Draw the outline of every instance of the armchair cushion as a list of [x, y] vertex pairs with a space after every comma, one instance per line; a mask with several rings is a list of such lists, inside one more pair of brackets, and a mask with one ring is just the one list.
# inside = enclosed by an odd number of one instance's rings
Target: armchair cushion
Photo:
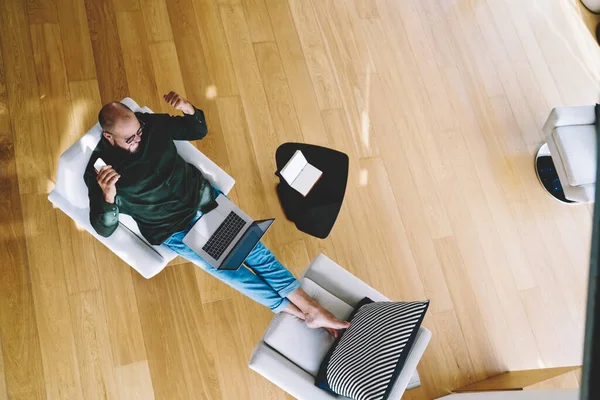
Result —
[[595, 183], [596, 177], [596, 130], [594, 125], [573, 125], [569, 126], [561, 126], [554, 129], [552, 133], [553, 137], [558, 149], [567, 176], [568, 182], [571, 186], [581, 186]]
[[414, 302], [375, 302], [365, 297], [357, 306], [351, 317], [351, 325], [334, 345], [323, 362], [316, 379], [316, 385], [326, 390], [358, 400], [367, 399], [387, 399], [397, 376], [401, 371], [418, 332], [430, 301]]
[[[315, 378], [322, 361], [334, 342], [334, 338], [324, 329], [309, 329], [302, 320], [288, 314], [280, 313], [273, 319], [262, 340]], [[308, 278], [302, 278], [302, 287], [308, 295], [316, 300], [339, 319], [346, 320], [353, 311], [352, 307], [328, 292]]]

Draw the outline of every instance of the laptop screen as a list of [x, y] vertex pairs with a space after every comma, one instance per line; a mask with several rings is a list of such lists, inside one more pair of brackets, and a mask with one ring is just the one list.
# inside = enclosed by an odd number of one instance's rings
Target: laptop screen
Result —
[[219, 269], [224, 270], [235, 270], [240, 266], [273, 223], [275, 219], [268, 219], [270, 220], [255, 221], [247, 230], [222, 263]]

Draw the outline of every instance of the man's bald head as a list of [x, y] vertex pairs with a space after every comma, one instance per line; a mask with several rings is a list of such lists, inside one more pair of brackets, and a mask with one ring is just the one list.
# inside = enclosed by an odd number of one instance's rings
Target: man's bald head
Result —
[[119, 123], [124, 121], [135, 117], [135, 115], [130, 108], [123, 104], [119, 102], [111, 102], [103, 106], [98, 115], [98, 119], [101, 126], [103, 130], [107, 132], [112, 133], [118, 130]]
[[128, 106], [118, 102], [111, 102], [103, 106], [98, 115], [99, 122], [103, 131], [103, 135], [112, 146], [117, 146], [131, 153], [135, 153], [138, 149], [141, 138], [141, 126], [136, 116]]

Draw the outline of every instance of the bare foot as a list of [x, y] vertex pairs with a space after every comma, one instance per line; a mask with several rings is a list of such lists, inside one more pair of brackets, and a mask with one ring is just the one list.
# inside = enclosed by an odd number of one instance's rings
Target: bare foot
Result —
[[349, 322], [341, 321], [328, 311], [319, 305], [314, 306], [316, 307], [311, 308], [308, 312], [304, 313], [305, 317], [305, 321], [306, 325], [310, 328], [325, 328], [336, 337], [338, 336], [328, 329], [336, 330], [349, 328], [350, 324]]

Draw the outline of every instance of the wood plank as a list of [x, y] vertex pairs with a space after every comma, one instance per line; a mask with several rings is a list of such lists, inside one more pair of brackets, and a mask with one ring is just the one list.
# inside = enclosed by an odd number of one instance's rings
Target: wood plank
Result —
[[262, 82], [266, 93], [270, 111], [273, 121], [274, 128], [280, 141], [285, 142], [302, 142], [302, 135], [285, 73], [282, 65], [277, 46], [274, 42], [254, 43], [254, 51], [262, 78]]
[[[523, 42], [519, 36], [514, 21], [511, 17], [509, 8], [505, 2], [501, 1], [499, 2], [488, 2], [487, 5], [494, 21], [496, 29], [500, 36], [504, 45], [510, 64], [514, 69], [518, 80], [530, 109], [534, 116], [537, 126], [541, 127], [546, 119], [550, 108], [549, 104], [560, 104], [556, 102], [549, 102], [544, 94], [546, 89], [542, 88], [537, 80], [536, 74], [537, 72], [530, 60]], [[537, 132], [527, 132], [531, 135], [541, 136], [541, 129]], [[511, 21], [502, 25], [501, 21]], [[554, 87], [554, 83], [550, 86]]]
[[[329, 146], [339, 151], [345, 152], [349, 157], [349, 174], [345, 197], [345, 203], [342, 207], [328, 241], [319, 241], [319, 247], [326, 251], [313, 251], [313, 257], [322, 252], [331, 257], [335, 256], [334, 260], [351, 273], [373, 286], [375, 284], [370, 281], [368, 269], [363, 268], [368, 264], [366, 255], [361, 246], [353, 245], [360, 242], [361, 237], [356, 221], [353, 215], [355, 202], [353, 202], [351, 208], [348, 200], [356, 196], [355, 192], [360, 182], [357, 156], [355, 155], [351, 141], [347, 134], [349, 127], [342, 109], [322, 111], [322, 116], [328, 135]], [[311, 242], [307, 242], [307, 248], [311, 248]]]
[[[248, 130], [252, 139], [252, 147], [256, 155], [256, 160], [262, 183], [261, 189], [265, 191], [266, 204], [269, 217], [273, 217], [282, 221], [286, 221], [274, 192], [275, 187], [280, 181], [274, 174], [276, 167], [274, 154], [281, 141], [274, 129], [273, 123], [257, 63], [252, 47], [248, 29], [244, 19], [243, 10], [240, 6], [221, 6], [221, 15], [239, 85], [240, 95], [248, 123]], [[271, 239], [278, 243], [284, 243], [299, 237], [296, 229], [288, 222], [276, 224], [272, 227], [270, 235], [264, 240], [268, 244]], [[242, 191], [244, 196], [249, 195]]]
[[106, 315], [103, 304], [102, 294], [98, 289], [82, 293], [71, 295], [69, 299], [78, 359], [84, 398], [89, 399], [117, 398], [117, 388], [115, 382], [112, 352], [109, 337]]
[[240, 97], [222, 97], [217, 99], [218, 111], [222, 121], [223, 133], [227, 147], [228, 157], [236, 162], [232, 166], [232, 174], [236, 179], [236, 184], [232, 191], [238, 194], [239, 206], [255, 218], [262, 218], [268, 215], [267, 203], [260, 174], [256, 155], [247, 149], [252, 149], [253, 145]]
[[307, 269], [311, 261], [308, 254], [305, 241], [301, 239], [278, 246], [273, 250], [276, 255], [278, 260], [297, 278]]
[[172, 31], [166, 4], [166, 0], [140, 0], [140, 8], [143, 14], [148, 41], [150, 43], [154, 43], [164, 41], [172, 41], [173, 39]]
[[[558, 367], [564, 365], [563, 360], [575, 359], [568, 352], [562, 340], [567, 335], [561, 334], [566, 328], [559, 325], [555, 325], [557, 319], [564, 315], [564, 306], [558, 306], [555, 310], [550, 294], [552, 290], [548, 284], [541, 282], [539, 287], [526, 290], [520, 292], [520, 298], [525, 308], [527, 314], [531, 329], [536, 339], [542, 358], [542, 362], [540, 367]], [[554, 316], [558, 313], [558, 318]], [[578, 342], [577, 346], [581, 346]]]
[[203, 304], [230, 298], [234, 295], [234, 289], [214, 277], [194, 264], [195, 277], [201, 296]]
[[[514, 143], [523, 149], [523, 142], [527, 145], [533, 145], [538, 146], [542, 138], [541, 128], [543, 121], [538, 125], [528, 103], [528, 98], [523, 90], [527, 88], [534, 99], [542, 99], [541, 94], [536, 86], [528, 85], [522, 88], [518, 72], [525, 78], [527, 77], [526, 71], [518, 71], [513, 66], [517, 63], [512, 62], [511, 57], [502, 42], [499, 32], [494, 25], [489, 23], [493, 18], [492, 14], [487, 6], [471, 8], [475, 20], [475, 26], [478, 26], [489, 53], [492, 59], [507, 98], [510, 103], [510, 109], [519, 129], [507, 138], [513, 138], [507, 143]], [[548, 108], [545, 104], [541, 106], [542, 112]], [[511, 153], [516, 153], [516, 149], [511, 147]]]
[[481, 323], [483, 319], [481, 308], [476, 300], [478, 294], [468, 285], [464, 283], [469, 281], [468, 274], [457, 243], [453, 237], [435, 239], [435, 248], [442, 262], [445, 277], [451, 290], [453, 304], [462, 329], [465, 340], [469, 345], [468, 350], [477, 380], [481, 380], [504, 371], [492, 345], [485, 325]]
[[69, 81], [76, 81], [96, 79], [96, 68], [92, 46], [91, 37], [86, 12], [84, 0], [54, 0], [57, 6], [66, 68]]
[[205, 55], [206, 67], [205, 73], [210, 77], [210, 86], [214, 86], [215, 96], [230, 96], [239, 94], [236, 75], [234, 71], [228, 46], [220, 16], [219, 9], [216, 2], [212, 1], [198, 0], [194, 0], [194, 9], [196, 13], [196, 19], [199, 21], [198, 26], [200, 33], [200, 40]]
[[[381, 44], [388, 40], [383, 26], [378, 20], [366, 21], [363, 25], [367, 39], [371, 45], [375, 64], [379, 67], [379, 74], [370, 77], [371, 104], [368, 110], [374, 136], [380, 141], [388, 144], [380, 149], [382, 157], [393, 175], [405, 177], [393, 180], [394, 193], [413, 207], [423, 208], [418, 217], [424, 218], [432, 237], [444, 237], [451, 234], [451, 229], [439, 196], [435, 189], [434, 174], [444, 174], [439, 162], [440, 157], [434, 144], [433, 134], [437, 129], [435, 121], [424, 117], [424, 110], [430, 107], [428, 101], [418, 89], [410, 90], [411, 79], [403, 76], [411, 71], [417, 72], [416, 66], [410, 62], [410, 57], [398, 57], [399, 54], [409, 54], [404, 50], [398, 49], [392, 53]], [[399, 100], [396, 92], [400, 88], [406, 92], [406, 96]], [[402, 66], [407, 69], [406, 74], [399, 74], [395, 71]]]
[[[433, 314], [433, 319], [435, 323], [438, 333], [435, 340], [440, 343], [438, 347], [440, 351], [445, 353], [440, 359], [446, 365], [447, 375], [443, 380], [449, 390], [476, 382], [476, 372], [468, 350], [473, 344], [466, 341], [460, 321], [455, 309], [454, 310]], [[431, 329], [431, 324], [424, 325]]]
[[242, 0], [242, 2], [252, 42], [260, 42], [273, 41], [274, 39], [273, 31], [271, 25], [271, 21], [265, 4], [265, 0]]
[[[227, 154], [221, 128], [221, 122], [218, 115], [215, 98], [211, 96], [211, 87], [215, 84], [210, 78], [205, 54], [200, 49], [201, 37], [198, 27], [198, 23], [194, 14], [190, 12], [194, 6], [192, 0], [181, 0], [176, 3], [172, 2], [167, 3], [175, 44], [177, 49], [182, 76], [184, 81], [188, 100], [205, 112], [209, 133], [202, 141], [195, 144], [208, 157], [226, 171], [230, 171], [230, 164]], [[199, 51], [189, 51], [189, 49], [196, 49]]]
[[216, 380], [216, 372], [212, 354], [209, 349], [206, 326], [209, 322], [203, 316], [202, 309], [197, 306], [202, 302], [194, 278], [194, 267], [188, 264], [165, 270], [151, 280], [146, 280], [139, 276], [134, 279], [148, 359], [155, 395], [160, 398], [188, 398], [192, 397], [213, 398], [221, 398], [219, 386], [215, 384]]
[[[146, 280], [138, 276], [134, 276], [135, 292], [137, 297], [143, 336], [135, 339], [139, 341], [142, 337], [146, 348], [149, 369], [155, 396], [159, 398], [187, 398], [187, 391], [184, 372], [181, 365], [181, 359], [184, 355], [180, 351], [171, 333], [174, 328], [171, 323], [171, 315], [165, 308], [169, 306], [161, 301], [160, 292], [166, 293], [164, 286], [165, 276], [171, 270], [165, 270], [151, 280]], [[161, 292], [157, 289], [161, 285]]]
[[58, 14], [56, 6], [54, 1], [34, 0], [27, 0], [27, 7], [29, 23], [31, 24], [54, 23], [58, 23]]
[[[476, 172], [469, 161], [469, 154], [459, 133], [438, 134], [440, 149], [445, 149], [443, 157], [452, 167], [445, 179], [438, 180], [441, 190], [453, 190], [459, 186], [463, 189], [458, 191], [454, 202], [447, 202], [448, 215], [456, 216], [453, 226], [457, 236], [464, 235], [465, 230], [474, 229], [485, 255], [486, 263], [498, 294], [500, 308], [503, 312], [514, 343], [514, 349], [509, 364], [513, 368], [524, 368], [531, 367], [533, 361], [541, 357], [534, 337], [531, 331], [522, 329], [528, 322], [526, 313], [522, 304], [519, 300], [519, 289], [514, 277], [513, 270], [528, 269], [528, 264], [519, 264], [512, 266], [506, 256], [506, 251], [497, 243], [502, 243], [510, 238], [501, 239], [496, 228], [496, 222], [490, 210], [486, 206], [485, 196], [478, 181]], [[447, 157], [450, 149], [457, 157]], [[470, 194], [467, 196], [459, 196], [460, 192]]]
[[328, 144], [327, 134], [321, 117], [317, 99], [303, 51], [287, 0], [267, 0], [266, 2], [271, 19], [278, 22], [273, 27], [281, 60], [287, 79], [299, 123], [305, 142], [324, 146]]
[[[384, 162], [379, 159], [360, 159], [360, 169], [366, 172], [369, 179], [360, 191], [363, 196], [358, 204], [369, 204], [376, 210], [376, 204], [384, 204], [389, 213], [377, 215], [374, 226], [378, 225], [382, 227], [381, 237], [377, 240], [383, 251], [389, 253], [389, 260], [386, 264], [378, 263], [377, 275], [381, 281], [381, 285], [390, 285], [386, 282], [394, 282], [395, 290], [388, 293], [394, 293], [402, 299], [413, 299], [426, 297], [432, 300], [431, 309], [437, 311], [445, 311], [453, 309], [451, 298], [447, 283], [443, 279], [441, 260], [435, 254], [433, 243], [425, 240], [421, 243], [416, 243], [407, 227], [406, 211], [397, 211], [392, 208], [398, 202], [393, 193]], [[421, 253], [425, 250], [434, 253], [425, 258], [421, 256], [415, 260], [414, 251], [420, 246]], [[389, 217], [395, 223], [386, 227], [386, 221]], [[409, 277], [412, 284], [408, 285], [405, 280]], [[403, 275], [402, 279], [395, 278]]]
[[[553, 77], [536, 37], [534, 25], [530, 24], [527, 14], [522, 7], [517, 7], [516, 2], [505, 0], [499, 3], [505, 5], [509, 10], [509, 18], [524, 49], [525, 54], [535, 76], [535, 80], [548, 104], [554, 107], [559, 105], [564, 104]], [[499, 12], [496, 8], [495, 12]]]
[[129, 90], [121, 45], [120, 46], [119, 34], [112, 0], [85, 0], [85, 5], [94, 58], [96, 67], [97, 78], [102, 102], [107, 103], [113, 101], [117, 101], [129, 95]]
[[[441, 70], [448, 95], [448, 99], [457, 115], [466, 113], [459, 119], [463, 121], [462, 133], [463, 139], [468, 149], [465, 154], [469, 153], [476, 170], [479, 181], [491, 210], [495, 210], [493, 214], [495, 225], [498, 231], [519, 290], [530, 288], [535, 285], [531, 264], [528, 253], [531, 248], [524, 246], [522, 240], [513, 240], [513, 232], [515, 224], [519, 224], [520, 219], [516, 217], [500, 182], [495, 177], [495, 171], [502, 170], [506, 168], [499, 165], [503, 159], [491, 155], [483, 139], [483, 134], [479, 133], [481, 129], [472, 111], [467, 111], [470, 106], [466, 91], [466, 85], [471, 84], [471, 80], [462, 77], [457, 68], [451, 65], [456, 63], [454, 54], [445, 54], [444, 57], [439, 57], [444, 51], [453, 50], [452, 46], [445, 39], [432, 47]], [[438, 15], [433, 15], [437, 11], [430, 9], [418, 9], [421, 18], [428, 16], [432, 37], [443, 39], [442, 33], [448, 29]], [[460, 145], [461, 138], [457, 136], [452, 143], [453, 148]], [[522, 237], [531, 240], [536, 236], [524, 235]], [[459, 163], [465, 168], [468, 163]]]
[[4, 363], [4, 358], [2, 348], [2, 341], [0, 336], [0, 400], [8, 400], [8, 395], [6, 381], [6, 377]]
[[40, 344], [42, 349], [42, 361], [45, 371], [52, 371], [44, 374], [48, 397], [66, 399], [79, 399], [83, 396], [78, 365], [67, 291], [64, 276], [62, 255], [60, 249], [55, 214], [44, 193], [39, 195], [25, 195], [21, 197], [25, 222], [25, 232], [33, 293]]
[[148, 47], [143, 17], [141, 11], [126, 11], [117, 13], [116, 17], [125, 70], [127, 75], [127, 82], [129, 89], [129, 96], [133, 98], [138, 104], [147, 106], [151, 109], [156, 110], [160, 109], [162, 101], [157, 91], [156, 81], [154, 77], [153, 64]]
[[40, 344], [31, 287], [29, 264], [26, 247], [22, 209], [19, 194], [19, 186], [16, 168], [14, 141], [9, 112], [6, 79], [2, 52], [0, 52], [0, 213], [3, 217], [0, 238], [0, 262], [4, 274], [0, 280], [0, 324], [1, 350], [3, 361], [0, 376], [0, 398], [29, 399], [46, 399], [46, 394]]
[[580, 366], [569, 366], [565, 367], [525, 370], [511, 371], [497, 375], [471, 385], [454, 390], [456, 392], [470, 392], [502, 390], [512, 390], [521, 389], [534, 384], [575, 370], [581, 368]]
[[133, 11], [139, 11], [140, 9], [140, 0], [113, 0], [113, 2], [114, 8], [116, 12]]
[[[186, 93], [177, 56], [177, 51], [174, 43], [170, 41], [164, 41], [156, 43], [151, 43], [149, 47], [158, 95], [161, 96], [167, 94], [171, 91], [175, 91], [186, 99]], [[152, 111], [156, 112], [173, 113], [173, 108], [164, 101], [160, 101], [159, 108]]]
[[50, 156], [51, 170], [54, 175], [57, 171], [59, 155], [68, 147], [63, 138], [73, 129], [73, 121], [65, 66], [59, 25], [55, 24], [32, 24], [30, 28], [39, 89], [41, 108], [41, 113], [44, 123], [44, 128], [46, 135], [47, 150]]
[[[245, 357], [241, 342], [243, 335], [242, 330], [235, 312], [234, 300], [228, 299], [202, 305], [203, 309], [206, 314], [207, 330], [211, 336], [211, 344], [210, 348], [215, 362], [217, 376], [222, 398], [251, 398], [251, 393], [248, 386], [246, 377], [250, 374], [246, 365], [241, 362]], [[236, 386], [229, 384], [233, 378], [237, 382]]]
[[[344, 44], [345, 51], [352, 58], [346, 62], [353, 64], [354, 73], [358, 76], [362, 76], [371, 73], [377, 73], [377, 69], [373, 63], [372, 57], [369, 50], [370, 46], [367, 42], [362, 27], [362, 21], [351, 1], [345, 0], [328, 3], [328, 7], [334, 12], [335, 19], [334, 23], [338, 26], [339, 32], [342, 36], [341, 40]], [[322, 28], [323, 33], [325, 28]]]
[[[72, 143], [75, 126], [71, 112], [73, 108], [71, 105], [60, 36], [60, 30], [57, 24], [33, 24], [31, 28], [32, 40], [36, 66], [47, 145], [51, 160], [51, 170], [56, 173], [60, 156]], [[99, 287], [96, 261], [93, 255], [92, 238], [88, 235], [74, 228], [72, 221], [62, 212], [57, 212], [60, 240], [65, 268], [65, 276], [69, 293], [95, 289]]]
[[290, 8], [303, 49], [308, 68], [310, 73], [320, 109], [342, 108], [342, 104], [335, 77], [320, 30], [316, 14], [310, 1], [292, 0], [289, 3]]
[[[551, 2], [542, 9], [529, 4], [520, 10], [526, 15], [544, 57], [547, 66], [552, 74], [554, 85], [558, 90], [565, 105], [570, 104], [592, 104], [597, 101], [598, 87], [598, 81], [597, 74], [591, 71], [597, 71], [600, 64], [600, 51], [594, 37], [581, 21], [582, 17], [576, 7], [572, 4], [561, 4], [564, 2]], [[511, 7], [516, 7], [516, 2], [510, 0]], [[574, 19], [580, 22], [572, 24], [568, 22]], [[562, 57], [568, 53], [569, 57]], [[553, 21], [550, 25], [548, 20]]]
[[118, 398], [122, 399], [141, 400], [153, 400], [155, 398], [148, 362], [145, 360], [134, 363], [116, 367], [114, 373], [118, 391]]
[[[278, 400], [285, 398], [284, 391], [273, 383], [265, 379], [262, 375], [255, 373], [249, 368], [243, 368], [247, 363], [250, 358], [255, 346], [264, 334], [264, 330], [274, 315], [269, 308], [265, 307], [245, 296], [238, 294], [233, 298], [223, 302], [213, 303], [217, 306], [219, 306], [218, 310], [227, 310], [235, 320], [229, 323], [234, 323], [240, 328], [233, 328], [243, 331], [236, 343], [236, 350], [239, 357], [235, 360], [230, 360], [238, 364], [235, 367], [237, 372], [245, 383], [249, 393], [254, 397], [261, 399]], [[215, 333], [220, 329], [222, 321], [213, 325]]]
[[96, 239], [80, 227], [67, 215], [60, 210], [55, 210], [61, 249], [64, 262], [64, 270], [68, 293], [72, 294], [100, 288], [100, 281], [98, 275], [98, 264], [94, 252], [94, 242]]
[[[517, 222], [536, 220], [523, 225], [525, 237], [543, 241], [539, 245], [547, 249], [554, 249], [557, 244], [550, 244], [556, 237], [556, 229], [552, 227], [541, 228], [546, 225], [540, 218], [539, 213], [533, 213], [531, 209], [536, 209], [536, 201], [528, 205], [530, 193], [523, 189], [528, 186], [521, 182], [523, 174], [518, 172], [519, 168], [510, 157], [492, 157], [492, 160], [500, 161], [508, 173], [499, 175], [501, 185], [506, 194], [511, 196], [511, 203]], [[535, 272], [542, 288], [541, 294], [546, 305], [553, 309], [552, 318], [566, 318], [572, 323], [556, 325], [555, 334], [564, 337], [575, 335], [575, 331], [581, 331], [581, 320], [576, 316], [580, 315], [574, 311], [577, 307], [577, 291], [570, 293], [563, 302], [557, 303], [555, 297], [548, 295], [552, 291], [557, 290], [570, 291], [561, 285], [557, 287], [552, 275], [548, 273], [547, 266], [558, 268], [568, 262], [561, 244], [558, 244], [558, 248], [549, 259], [544, 260], [544, 264], [538, 265], [540, 256], [545, 257], [549, 250], [533, 251], [528, 255], [534, 268], [537, 267]], [[498, 87], [499, 81], [494, 74], [489, 75], [487, 70], [485, 79], [490, 83], [486, 85], [475, 83], [467, 87], [474, 111], [474, 116], [483, 130], [491, 132], [502, 131], [491, 105], [486, 99], [486, 93], [488, 98], [499, 98], [490, 94], [490, 84]], [[483, 44], [477, 43], [480, 38], [476, 36], [471, 39], [458, 40], [461, 57], [464, 57], [464, 64], [472, 80], [476, 82], [480, 79], [480, 71], [473, 71], [471, 67], [470, 50], [462, 46], [475, 49], [482, 48]], [[467, 22], [457, 19], [453, 21], [452, 30], [457, 37], [471, 36], [473, 32], [462, 32], [472, 19], [471, 15], [465, 15]], [[483, 135], [489, 149], [495, 154], [503, 154], [502, 144], [489, 135]], [[478, 55], [483, 63], [490, 63], [482, 55]], [[564, 361], [577, 362], [571, 357], [566, 357]], [[481, 156], [477, 152], [471, 151], [473, 155]], [[521, 161], [521, 170], [526, 165]], [[456, 9], [455, 13], [460, 14], [461, 10]]]
[[13, 106], [10, 115], [14, 138], [15, 158], [17, 166], [20, 193], [45, 193], [52, 175], [46, 143], [43, 122], [39, 116], [40, 104], [31, 39], [24, 1], [10, 1], [0, 11], [0, 24], [5, 32], [0, 37], [0, 41], [4, 55], [5, 80], [8, 102]]
[[95, 254], [97, 260], [102, 260], [102, 268], [99, 273], [106, 315], [114, 365], [119, 366], [131, 364], [147, 359], [142, 333], [141, 318], [133, 283], [132, 274], [138, 279], [138, 274], [134, 271], [111, 251], [99, 242], [95, 240]]
[[[386, 22], [390, 32], [394, 32], [399, 36], [406, 36], [406, 44], [404, 48], [410, 51], [415, 64], [407, 63], [411, 75], [418, 74], [421, 80], [420, 86], [425, 86], [428, 96], [429, 104], [421, 97], [415, 96], [422, 105], [421, 107], [428, 107], [435, 111], [435, 118], [432, 122], [437, 121], [437, 127], [433, 124], [429, 124], [426, 129], [458, 130], [460, 121], [456, 117], [452, 105], [447, 96], [439, 63], [431, 61], [443, 57], [439, 54], [448, 50], [438, 50], [433, 48], [434, 42], [430, 40], [428, 25], [422, 22], [418, 9], [420, 5], [415, 1], [400, 2], [397, 7], [389, 7], [391, 15], [382, 19]], [[389, 68], [389, 63], [384, 67]], [[420, 124], [426, 124], [425, 120]]]
[[379, 18], [379, 11], [376, 0], [354, 0], [354, 5], [358, 14], [360, 18], [365, 19], [374, 19]]
[[366, 49], [362, 30], [358, 30], [354, 34], [345, 7], [342, 2], [326, 1], [320, 3], [323, 7], [316, 15], [323, 36], [327, 44], [328, 55], [341, 96], [343, 109], [349, 122], [350, 129], [359, 157], [377, 157], [380, 153], [376, 139], [370, 132], [368, 112], [371, 100], [369, 82], [370, 74], [377, 72], [373, 69], [369, 54], [361, 54], [359, 47]]
[[72, 111], [74, 123], [74, 127], [70, 138], [65, 138], [66, 146], [70, 146], [72, 144], [82, 136], [98, 122], [98, 113], [102, 105], [99, 89], [98, 81], [94, 79], [93, 80], [70, 82], [69, 87], [70, 96], [73, 109]]
[[193, 278], [197, 267], [189, 264], [172, 269], [173, 273], [166, 276], [168, 284], [169, 311], [172, 315], [176, 338], [181, 348], [183, 368], [185, 372], [186, 382], [188, 386], [189, 397], [194, 397], [204, 393], [202, 397], [218, 399], [223, 398], [222, 391], [218, 384], [216, 361], [211, 355], [213, 349], [209, 345], [209, 331], [205, 329], [209, 324], [208, 318], [200, 304], [201, 295]]

